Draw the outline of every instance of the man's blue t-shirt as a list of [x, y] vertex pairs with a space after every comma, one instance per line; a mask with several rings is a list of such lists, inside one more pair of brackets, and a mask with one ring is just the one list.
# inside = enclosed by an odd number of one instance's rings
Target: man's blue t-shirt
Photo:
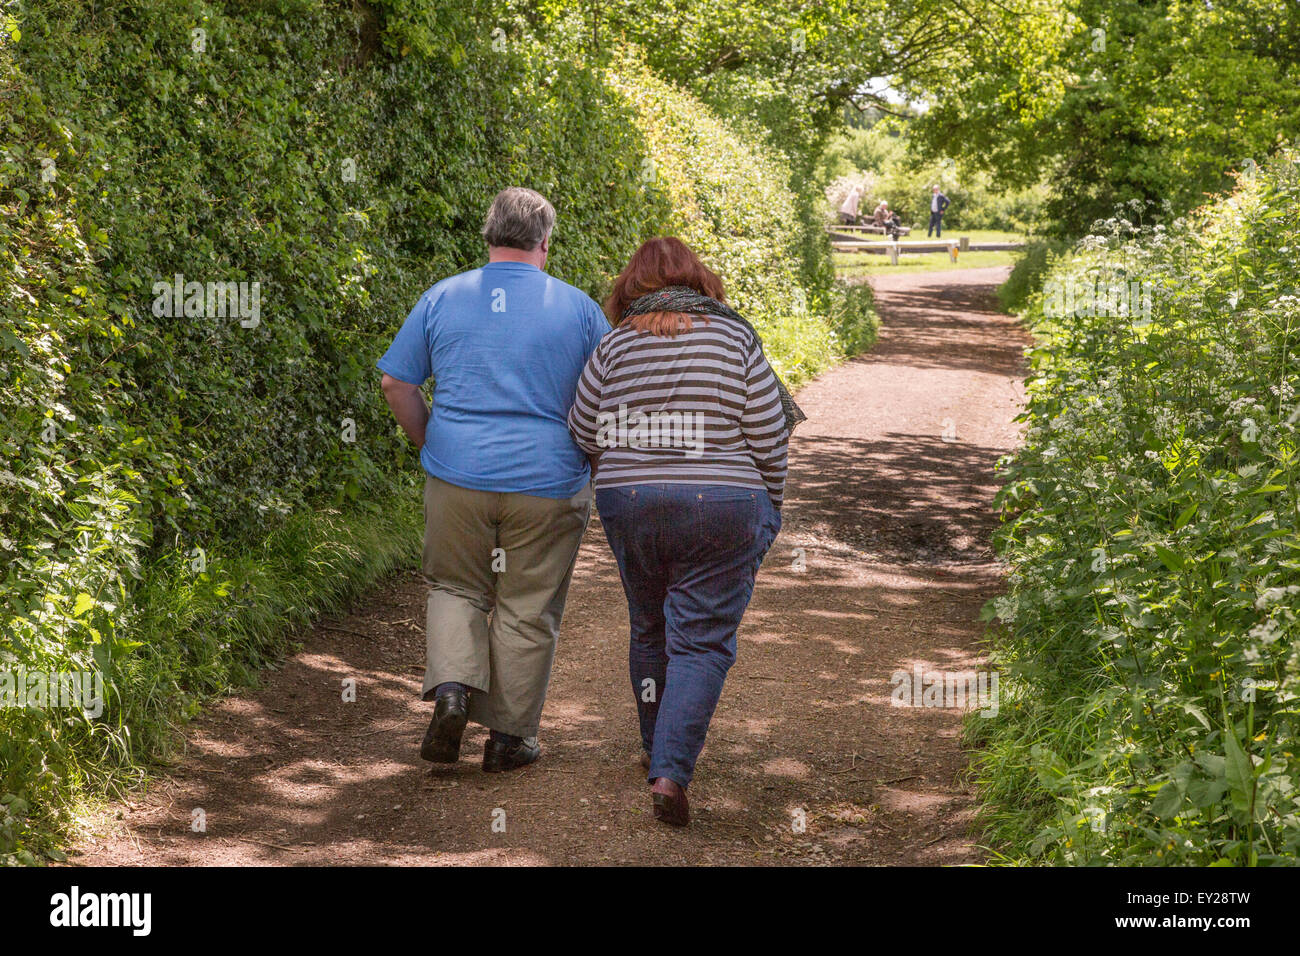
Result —
[[412, 310], [377, 368], [395, 378], [417, 386], [434, 376], [434, 397], [420, 460], [428, 474], [460, 487], [493, 492], [516, 492], [554, 499], [576, 496], [589, 479], [589, 464], [568, 433], [567, 418], [584, 364], [610, 327], [599, 307], [588, 295], [527, 263], [502, 261], [444, 279], [426, 292]]

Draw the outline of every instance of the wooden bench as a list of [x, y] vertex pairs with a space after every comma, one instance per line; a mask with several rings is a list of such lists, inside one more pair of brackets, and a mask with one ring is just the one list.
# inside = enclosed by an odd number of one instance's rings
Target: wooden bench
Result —
[[898, 265], [900, 252], [948, 252], [951, 262], [957, 262], [959, 252], [970, 248], [969, 236], [950, 240], [871, 241], [853, 240], [832, 242], [832, 250], [840, 252], [861, 252], [890, 255], [892, 265]]
[[[838, 232], [847, 234], [856, 233], [863, 233], [875, 235], [887, 235], [886, 227], [871, 223], [849, 225], [839, 224], [827, 228], [831, 234]], [[899, 226], [900, 235], [906, 235], [910, 233], [912, 227], [906, 226]]]

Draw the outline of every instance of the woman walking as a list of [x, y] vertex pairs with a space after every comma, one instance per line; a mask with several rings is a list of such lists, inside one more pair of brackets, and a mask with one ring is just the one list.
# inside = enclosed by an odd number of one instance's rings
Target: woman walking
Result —
[[631, 623], [629, 663], [655, 817], [680, 826], [690, 821], [686, 793], [728, 670], [736, 658], [736, 632], [751, 595], [759, 565], [779, 530], [789, 432], [803, 417], [766, 361], [759, 337], [744, 319], [724, 304], [723, 282], [678, 238], [659, 238], [643, 243], [617, 279], [604, 309], [616, 328], [603, 338], [585, 367], [568, 423], [575, 440], [592, 459], [597, 507], [624, 586]]

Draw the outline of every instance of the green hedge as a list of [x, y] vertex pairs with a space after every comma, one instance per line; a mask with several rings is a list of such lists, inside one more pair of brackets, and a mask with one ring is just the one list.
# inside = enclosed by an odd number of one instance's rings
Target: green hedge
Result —
[[[1054, 267], [1025, 314], [1035, 330], [1024, 448], [1013, 459], [999, 500], [1007, 518], [998, 544], [1010, 567], [1010, 592], [988, 608], [1001, 621], [993, 659], [1004, 675], [1000, 714], [970, 723], [991, 838], [1012, 862], [1145, 865], [1293, 864], [1300, 849], [1300, 761], [1297, 757], [1300, 656], [1295, 608], [1300, 590], [1300, 364], [1300, 291], [1293, 258], [1300, 239], [1300, 157], [1293, 153], [1276, 158], [1236, 193], [1171, 226], [1138, 231], [1114, 220], [1112, 235], [1091, 237]], [[1083, 307], [1082, 283], [1136, 283], [1136, 312]]]
[[[190, 0], [50, 0], [21, 9], [0, 46], [0, 212], [0, 446], [0, 671], [101, 671], [108, 682], [107, 712], [97, 721], [68, 710], [0, 709], [0, 861], [49, 850], [77, 794], [133, 779], [205, 697], [247, 680], [289, 646], [288, 626], [302, 623], [416, 553], [418, 507], [377, 510], [375, 502], [413, 501], [418, 465], [379, 395], [373, 364], [420, 293], [439, 278], [483, 261], [479, 227], [490, 198], [505, 184], [531, 185], [551, 197], [559, 216], [550, 271], [598, 296], [641, 239], [680, 229], [707, 254], [770, 338], [772, 362], [799, 381], [872, 338], [870, 299], [806, 280], [786, 188], [745, 176], [773, 167], [705, 108], [627, 59], [616, 70], [559, 55], [510, 23], [496, 33], [488, 5], [399, 0], [341, 6], [317, 0], [205, 3]], [[202, 283], [259, 283], [259, 319], [168, 314], [157, 290], [178, 276]]]
[[[746, 142], [689, 94], [650, 75], [634, 56], [623, 56], [608, 68], [609, 84], [633, 105], [650, 154], [642, 170], [643, 179], [660, 185], [673, 209], [662, 230], [677, 235], [699, 252], [723, 277], [729, 299], [760, 331], [773, 367], [793, 386], [809, 379], [839, 358], [872, 344], [876, 328], [867, 287], [847, 288], [817, 275], [810, 281], [800, 264], [809, 229], [799, 216], [798, 199], [788, 186], [792, 172], [772, 148]], [[829, 276], [829, 242], [823, 230], [815, 230]]]

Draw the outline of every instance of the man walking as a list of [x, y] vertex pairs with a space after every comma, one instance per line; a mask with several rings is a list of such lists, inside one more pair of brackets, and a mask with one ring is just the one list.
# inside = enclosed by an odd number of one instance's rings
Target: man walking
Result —
[[950, 204], [949, 199], [940, 190], [939, 184], [934, 184], [932, 188], [929, 225], [927, 232], [927, 238], [932, 234], [937, 238], [941, 238], [942, 218], [944, 212]]
[[[540, 756], [537, 734], [570, 578], [591, 508], [588, 461], [569, 436], [566, 420], [584, 364], [610, 326], [598, 305], [583, 292], [544, 273], [555, 216], [551, 203], [531, 189], [507, 188], [495, 197], [482, 230], [490, 260], [483, 267], [442, 280], [422, 295], [378, 365], [387, 402], [406, 435], [418, 447], [425, 472], [423, 570], [430, 587], [427, 602], [427, 663], [422, 698], [435, 706], [420, 752], [424, 760], [445, 763], [457, 762], [464, 728], [469, 720], [489, 728], [482, 769], [492, 773], [530, 764]], [[431, 412], [419, 387], [431, 377], [435, 380]]]

